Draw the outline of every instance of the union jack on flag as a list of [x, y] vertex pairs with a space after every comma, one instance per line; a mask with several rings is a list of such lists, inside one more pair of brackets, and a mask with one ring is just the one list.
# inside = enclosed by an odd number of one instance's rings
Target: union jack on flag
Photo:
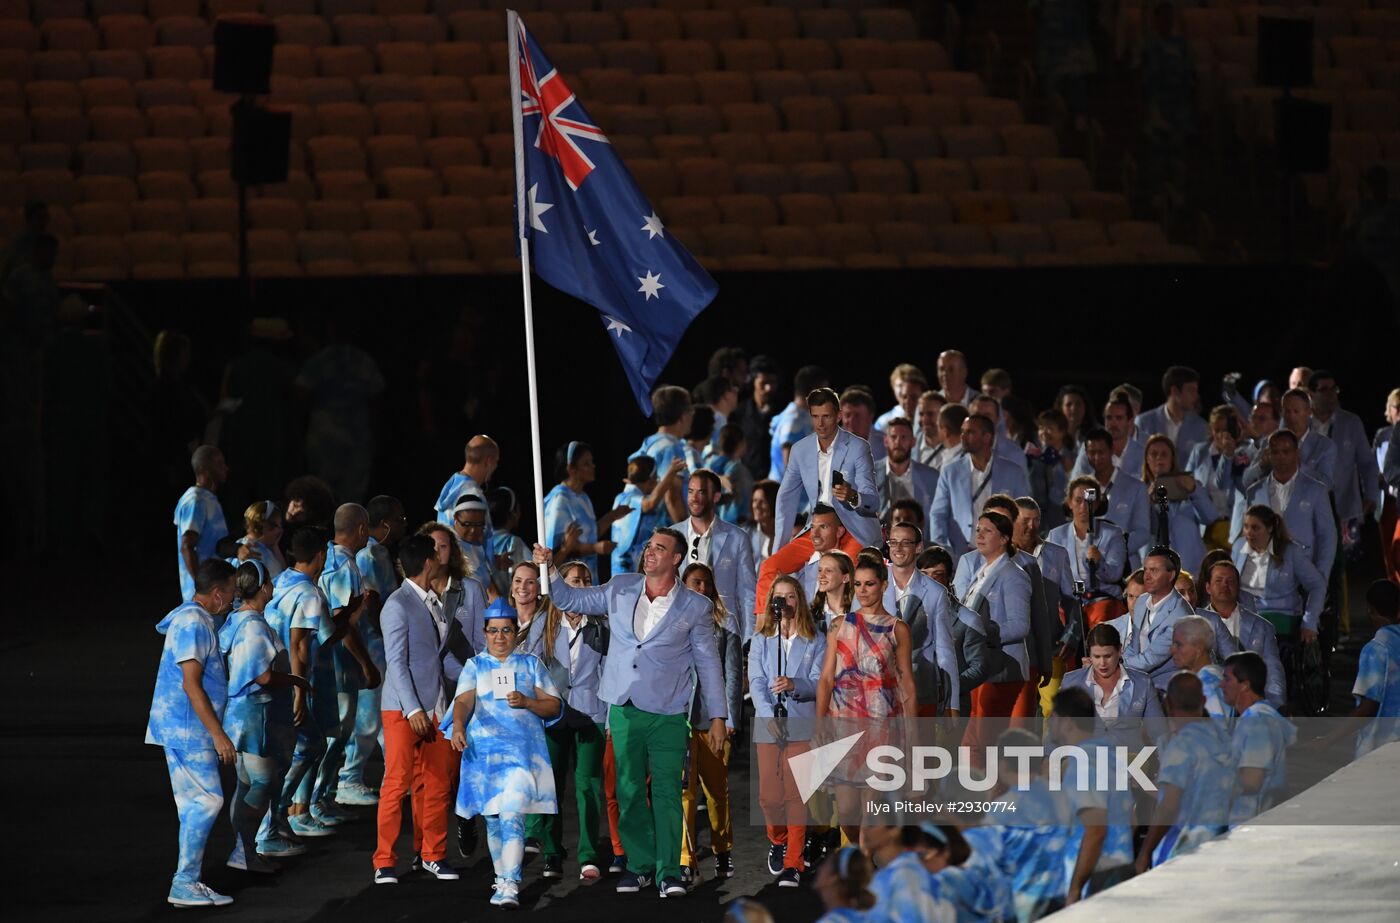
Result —
[[514, 105], [518, 107], [517, 170], [521, 172], [521, 233], [528, 242], [533, 270], [550, 285], [595, 307], [624, 367], [630, 385], [644, 413], [652, 415], [650, 392], [692, 320], [712, 301], [719, 289], [714, 281], [669, 231], [590, 116], [537, 44], [516, 12], [508, 12]]

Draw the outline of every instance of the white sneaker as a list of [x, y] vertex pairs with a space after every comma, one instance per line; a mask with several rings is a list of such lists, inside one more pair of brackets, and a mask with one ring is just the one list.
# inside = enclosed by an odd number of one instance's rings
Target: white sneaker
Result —
[[338, 788], [335, 801], [342, 805], [363, 806], [370, 806], [377, 805], [379, 801], [378, 793], [361, 783], [355, 782], [346, 783], [342, 782]]
[[497, 878], [493, 887], [494, 893], [490, 901], [492, 905], [507, 908], [519, 908], [519, 903], [518, 895], [519, 883], [515, 881], [501, 878]]

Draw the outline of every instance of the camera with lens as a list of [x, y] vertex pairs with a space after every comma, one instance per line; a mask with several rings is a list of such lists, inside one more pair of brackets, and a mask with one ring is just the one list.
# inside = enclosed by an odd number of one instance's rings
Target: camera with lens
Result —
[[[778, 630], [776, 636], [778, 644], [778, 674], [783, 676], [782, 663], [782, 619], [788, 615], [789, 609], [787, 601], [781, 598], [774, 598], [770, 605], [770, 613]], [[787, 710], [784, 703], [786, 694], [778, 693], [774, 710], [774, 718], [787, 718]]]

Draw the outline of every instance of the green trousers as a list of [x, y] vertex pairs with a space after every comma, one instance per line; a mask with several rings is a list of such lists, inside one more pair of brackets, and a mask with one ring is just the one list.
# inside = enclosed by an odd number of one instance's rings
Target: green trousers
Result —
[[[682, 782], [689, 728], [686, 714], [662, 715], [650, 713], [631, 706], [610, 706], [609, 721], [617, 767], [616, 792], [620, 810], [619, 833], [628, 858], [628, 868], [635, 873], [654, 876], [657, 881], [681, 877], [679, 864], [682, 834]], [[648, 777], [650, 781], [650, 804], [648, 800]]]
[[552, 768], [556, 792], [560, 802], [561, 812], [548, 815], [530, 815], [527, 822], [526, 837], [541, 840], [543, 856], [564, 856], [562, 807], [570, 759], [574, 761], [574, 786], [580, 826], [577, 855], [580, 865], [597, 864], [603, 757], [606, 743], [604, 726], [598, 723], [578, 730], [558, 724], [546, 731], [546, 740]]

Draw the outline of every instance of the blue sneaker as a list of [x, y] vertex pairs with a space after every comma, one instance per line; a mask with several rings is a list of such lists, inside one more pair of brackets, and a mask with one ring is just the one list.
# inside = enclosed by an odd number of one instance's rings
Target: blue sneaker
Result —
[[611, 863], [608, 868], [608, 873], [612, 875], [619, 875], [627, 872], [627, 858], [625, 854], [614, 856]]
[[257, 843], [257, 850], [260, 855], [272, 857], [293, 857], [305, 854], [308, 848], [304, 844], [292, 842], [279, 834], [275, 834]]
[[616, 886], [616, 893], [635, 893], [650, 885], [652, 880], [650, 876], [625, 871], [621, 876]]
[[685, 897], [688, 892], [685, 882], [681, 878], [667, 877], [659, 883], [658, 888], [661, 898]]
[[392, 867], [383, 867], [374, 869], [373, 880], [373, 885], [383, 885], [398, 884], [398, 879]]
[[167, 900], [171, 904], [178, 907], [202, 907], [225, 906], [233, 904], [233, 898], [214, 891], [200, 881], [193, 884], [172, 884]]
[[780, 875], [784, 869], [786, 846], [779, 844], [770, 844], [769, 852], [767, 862], [767, 867], [770, 874], [776, 877]]
[[361, 806], [373, 806], [378, 804], [379, 798], [377, 792], [360, 782], [342, 782], [338, 788], [335, 799], [337, 803], [344, 805]]
[[336, 807], [333, 802], [322, 802], [310, 805], [310, 815], [322, 824], [328, 827], [334, 827], [354, 820], [355, 816]]
[[299, 837], [324, 837], [334, 835], [334, 830], [310, 814], [299, 814], [288, 817], [288, 824], [293, 834]]
[[422, 860], [422, 869], [440, 880], [459, 880], [459, 875], [445, 860]]

